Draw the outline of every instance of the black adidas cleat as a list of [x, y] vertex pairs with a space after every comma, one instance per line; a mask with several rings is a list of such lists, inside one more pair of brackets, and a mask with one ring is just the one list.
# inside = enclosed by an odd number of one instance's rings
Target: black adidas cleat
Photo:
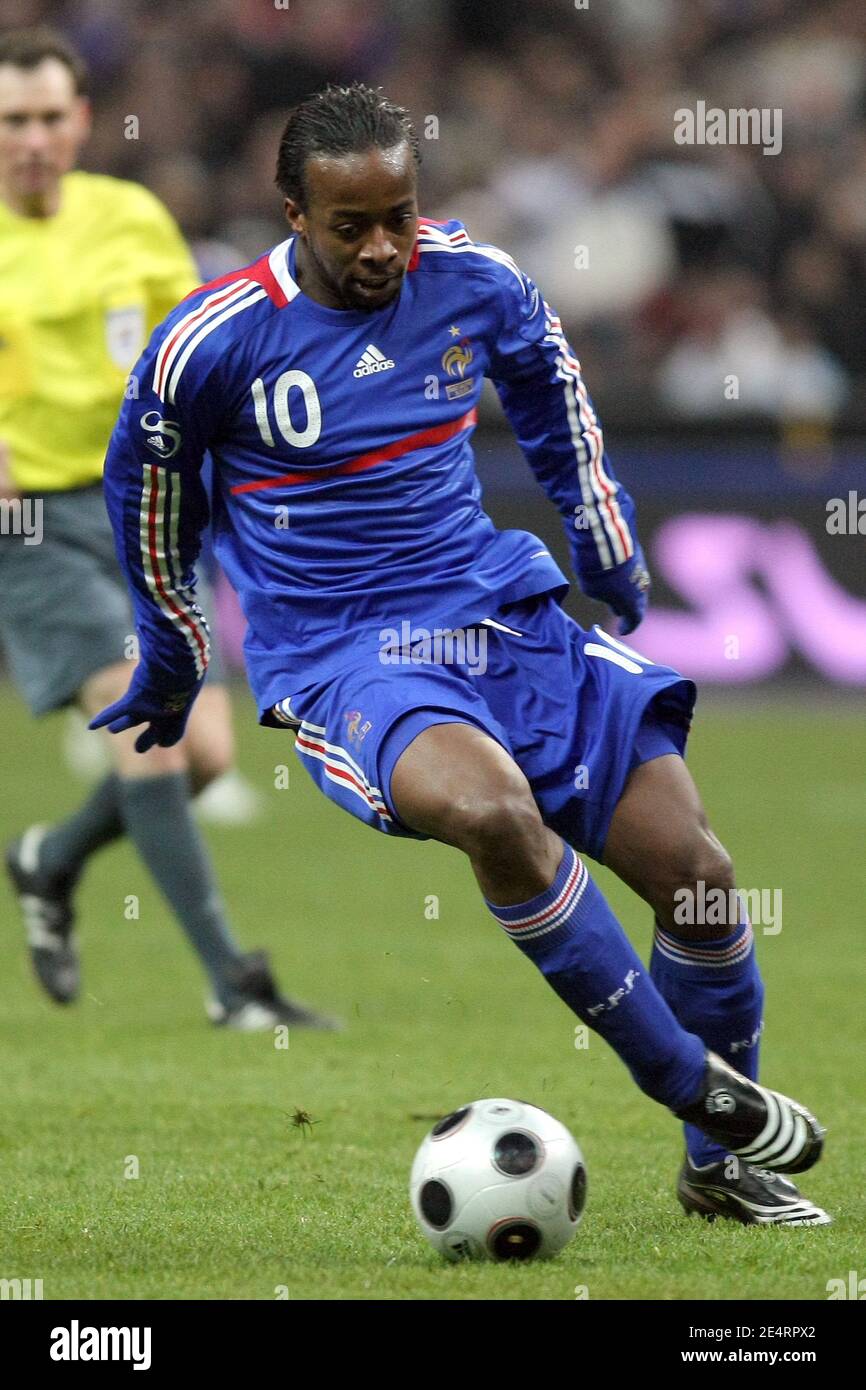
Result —
[[230, 974], [228, 981], [235, 997], [230, 1006], [213, 999], [207, 1003], [208, 1018], [217, 1025], [242, 1031], [265, 1031], [281, 1024], [324, 1031], [338, 1031], [342, 1026], [339, 1020], [313, 1010], [282, 995], [279, 991], [270, 969], [264, 952], [259, 951], [243, 956]]
[[74, 915], [71, 904], [72, 879], [51, 877], [39, 871], [39, 851], [47, 828], [34, 825], [7, 847], [5, 857], [6, 867], [21, 910], [27, 943], [36, 976], [43, 988], [56, 1003], [72, 1003], [78, 996], [80, 988], [80, 967], [73, 931]]
[[821, 1158], [825, 1130], [805, 1107], [778, 1092], [769, 1090], [743, 1076], [712, 1052], [708, 1052], [703, 1091], [698, 1100], [689, 1106], [675, 1112], [679, 1118], [694, 1125], [711, 1139], [745, 1162], [776, 1171], [793, 1173], [807, 1170]]
[[821, 1226], [831, 1224], [832, 1218], [802, 1195], [791, 1181], [777, 1173], [745, 1163], [734, 1158], [725, 1159], [702, 1168], [695, 1168], [687, 1156], [678, 1179], [677, 1198], [688, 1215], [695, 1213], [709, 1221], [719, 1217], [736, 1221], [745, 1225], [780, 1225]]

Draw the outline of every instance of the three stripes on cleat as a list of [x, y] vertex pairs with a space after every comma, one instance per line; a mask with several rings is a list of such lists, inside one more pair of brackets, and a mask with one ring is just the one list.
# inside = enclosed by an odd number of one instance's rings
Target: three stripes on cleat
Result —
[[759, 1087], [768, 1110], [766, 1126], [752, 1143], [731, 1151], [748, 1163], [760, 1164], [780, 1171], [799, 1171], [798, 1157], [803, 1157], [811, 1152], [810, 1138], [814, 1143], [822, 1138], [823, 1132], [809, 1112], [798, 1103], [775, 1092]]

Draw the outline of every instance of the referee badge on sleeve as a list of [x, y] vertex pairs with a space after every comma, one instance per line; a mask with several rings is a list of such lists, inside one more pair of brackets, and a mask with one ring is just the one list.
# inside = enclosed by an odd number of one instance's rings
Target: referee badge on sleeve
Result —
[[105, 331], [107, 352], [117, 367], [125, 370], [132, 366], [139, 356], [144, 345], [144, 336], [145, 324], [143, 307], [138, 305], [124, 307], [110, 308], [105, 311]]

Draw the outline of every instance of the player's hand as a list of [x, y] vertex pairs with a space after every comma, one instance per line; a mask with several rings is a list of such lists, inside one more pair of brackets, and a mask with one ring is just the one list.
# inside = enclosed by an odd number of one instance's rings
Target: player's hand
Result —
[[634, 554], [626, 561], [619, 565], [591, 576], [581, 578], [581, 588], [588, 597], [607, 604], [620, 619], [619, 635], [624, 636], [634, 631], [645, 616], [651, 582], [642, 549], [638, 543]]
[[148, 725], [135, 741], [135, 750], [140, 753], [146, 752], [155, 745], [168, 747], [178, 743], [183, 736], [192, 706], [200, 688], [200, 683], [188, 691], [170, 694], [156, 691], [133, 678], [125, 696], [102, 711], [87, 726], [93, 730], [105, 727], [112, 733], [119, 733], [142, 724]]

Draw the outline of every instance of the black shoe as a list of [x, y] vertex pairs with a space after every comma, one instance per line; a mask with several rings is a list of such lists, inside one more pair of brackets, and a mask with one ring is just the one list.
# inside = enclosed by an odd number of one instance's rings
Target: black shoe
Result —
[[745, 1163], [734, 1158], [722, 1160], [700, 1169], [694, 1167], [687, 1156], [678, 1178], [677, 1197], [687, 1214], [696, 1213], [711, 1222], [717, 1217], [734, 1220], [746, 1225], [797, 1225], [820, 1226], [831, 1224], [832, 1218], [802, 1195], [794, 1184], [777, 1173]]
[[782, 1172], [801, 1172], [813, 1166], [821, 1156], [825, 1130], [805, 1107], [785, 1096], [765, 1088], [743, 1076], [712, 1052], [708, 1052], [703, 1091], [698, 1100], [689, 1106], [675, 1112], [679, 1118], [693, 1124], [711, 1139], [747, 1163]]
[[72, 879], [51, 877], [39, 870], [39, 851], [47, 829], [35, 825], [7, 847], [5, 857], [6, 867], [20, 905], [27, 942], [37, 979], [52, 999], [61, 1004], [73, 1002], [78, 996], [80, 988], [80, 967], [73, 931], [74, 915], [71, 904]]
[[228, 981], [235, 997], [229, 1006], [212, 999], [207, 1005], [207, 1013], [212, 1022], [218, 1025], [245, 1031], [266, 1031], [280, 1024], [313, 1029], [335, 1031], [343, 1027], [339, 1020], [317, 1012], [284, 996], [279, 992], [264, 952], [259, 951], [243, 956], [231, 972]]

